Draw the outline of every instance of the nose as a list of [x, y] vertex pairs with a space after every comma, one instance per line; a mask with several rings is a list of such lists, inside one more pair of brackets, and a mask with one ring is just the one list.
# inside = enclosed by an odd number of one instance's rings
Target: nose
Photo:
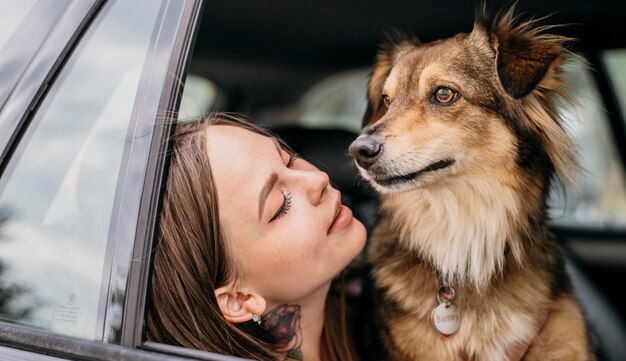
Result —
[[381, 144], [371, 137], [362, 137], [364, 138], [359, 138], [352, 142], [349, 148], [349, 153], [354, 157], [356, 161], [359, 166], [365, 169], [369, 169], [373, 165], [377, 158], [382, 152], [382, 144]]
[[318, 205], [321, 201], [324, 190], [328, 187], [330, 183], [329, 176], [323, 171], [316, 170], [314, 171], [306, 171], [301, 173], [303, 177], [306, 196], [310, 203], [314, 205]]

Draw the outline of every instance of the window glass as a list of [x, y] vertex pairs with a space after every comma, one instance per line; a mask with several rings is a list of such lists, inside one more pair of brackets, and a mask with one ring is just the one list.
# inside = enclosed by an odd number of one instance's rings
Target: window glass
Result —
[[[622, 164], [619, 159], [611, 128], [594, 80], [589, 70], [580, 58], [573, 57], [566, 70], [574, 88], [578, 91], [576, 95], [577, 104], [573, 106], [565, 106], [560, 109], [566, 128], [578, 146], [578, 158], [583, 169], [576, 174], [577, 188], [569, 187], [563, 188], [555, 184], [549, 203], [551, 207], [551, 217], [555, 223], [575, 225], [613, 226], [626, 227], [626, 181]], [[358, 132], [366, 106], [366, 86], [369, 69], [362, 69], [336, 75], [324, 80], [310, 90], [301, 100], [298, 123], [305, 126], [325, 128], [338, 127]], [[622, 105], [626, 104], [626, 50], [607, 52], [606, 57], [609, 68], [616, 74], [613, 78], [624, 101]]]
[[613, 50], [608, 50], [603, 53], [603, 57], [609, 76], [611, 82], [613, 86], [619, 103], [621, 107], [621, 112], [624, 117], [626, 117], [626, 49], [611, 49]]
[[33, 57], [39, 50], [42, 44], [50, 33], [55, 27], [68, 6], [71, 0], [58, 0], [36, 1], [30, 0], [18, 1], [0, 0], [0, 108], [1, 108], [18, 80], [31, 61]]
[[81, 41], [50, 90], [28, 127], [0, 180], [0, 320], [29, 325], [90, 339], [100, 339], [102, 334], [103, 303], [108, 289], [107, 242], [118, 175], [124, 152], [127, 132], [143, 66], [149, 53], [148, 49], [161, 5], [160, 1], [146, 0], [108, 2]]
[[568, 187], [564, 189], [557, 186], [553, 189], [551, 196], [551, 215], [554, 222], [566, 224], [596, 225], [610, 227], [617, 226], [622, 227], [626, 226], [626, 180], [623, 166], [618, 155], [610, 124], [595, 82], [590, 70], [580, 58], [573, 58], [566, 71], [575, 90], [576, 106], [564, 106], [560, 110], [565, 122], [565, 127], [577, 146], [578, 158], [582, 168], [575, 176], [577, 188]]
[[18, 1], [10, 0], [0, 0], [0, 50], [3, 49], [9, 39], [24, 20], [37, 3], [39, 0], [22, 0]]

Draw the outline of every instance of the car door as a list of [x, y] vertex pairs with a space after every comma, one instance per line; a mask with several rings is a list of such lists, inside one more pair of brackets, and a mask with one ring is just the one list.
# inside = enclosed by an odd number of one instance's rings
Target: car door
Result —
[[0, 23], [0, 133], [0, 359], [48, 359], [52, 357], [79, 359], [176, 359], [161, 351], [205, 359], [225, 359], [218, 355], [179, 352], [143, 345], [143, 325], [148, 269], [156, 216], [172, 119], [177, 107], [201, 9], [200, 0], [42, 0], [20, 2], [0, 1], [0, 11], [13, 21]]

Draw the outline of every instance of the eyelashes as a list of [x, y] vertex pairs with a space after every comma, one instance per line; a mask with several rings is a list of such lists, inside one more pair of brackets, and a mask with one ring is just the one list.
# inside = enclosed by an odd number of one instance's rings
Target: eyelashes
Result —
[[292, 199], [291, 193], [288, 192], [284, 190], [280, 190], [283, 195], [283, 201], [281, 205], [277, 211], [268, 223], [270, 223], [279, 218], [287, 214], [287, 213], [291, 207], [291, 203]]
[[299, 154], [294, 152], [292, 153], [291, 153], [290, 157], [286, 166], [287, 168], [291, 168], [296, 160], [299, 158]]
[[[283, 195], [283, 201], [281, 205], [277, 211], [272, 217], [268, 223], [270, 223], [278, 219], [287, 214], [287, 213], [291, 207], [292, 196], [291, 193], [285, 190], [280, 190]], [[296, 160], [299, 158], [299, 154], [295, 152], [291, 153], [288, 161], [286, 165], [287, 168], [291, 168]]]

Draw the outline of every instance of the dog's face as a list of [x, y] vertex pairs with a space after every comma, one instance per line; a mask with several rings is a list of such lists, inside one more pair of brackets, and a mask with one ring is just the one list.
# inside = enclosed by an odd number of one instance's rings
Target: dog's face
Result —
[[396, 42], [380, 53], [369, 83], [368, 96], [368, 110], [364, 119], [364, 128], [359, 138], [352, 143], [350, 150], [364, 178], [382, 193], [404, 191], [428, 186], [468, 174], [501, 172], [509, 174], [523, 163], [529, 152], [547, 152], [545, 143], [540, 145], [542, 124], [535, 124], [523, 117], [522, 100], [543, 82], [547, 88], [551, 86], [548, 74], [552, 72], [551, 66], [561, 58], [564, 49], [551, 38], [544, 39], [521, 26], [516, 28], [512, 26], [512, 19], [505, 19], [488, 27], [478, 23], [472, 32], [425, 44], [409, 38]]

